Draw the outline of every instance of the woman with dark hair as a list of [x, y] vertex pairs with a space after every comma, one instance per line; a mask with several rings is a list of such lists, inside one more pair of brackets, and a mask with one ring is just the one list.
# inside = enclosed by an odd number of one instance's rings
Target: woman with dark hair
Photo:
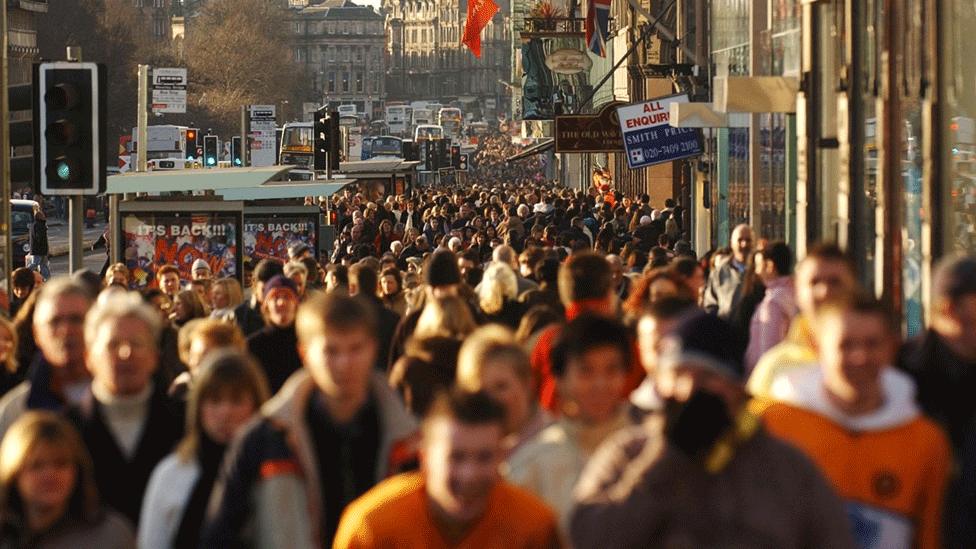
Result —
[[0, 444], [0, 547], [45, 549], [79, 547], [122, 549], [135, 548], [134, 532], [124, 517], [102, 507], [99, 501], [91, 459], [77, 431], [63, 418], [49, 411], [32, 411], [24, 414], [9, 429]]
[[221, 350], [209, 355], [200, 366], [188, 399], [186, 433], [176, 450], [159, 463], [151, 476], [143, 503], [138, 541], [141, 549], [162, 549], [172, 547], [198, 547], [205, 513], [227, 446], [234, 436], [250, 419], [268, 397], [267, 382], [255, 361], [248, 355], [238, 350]]
[[385, 306], [402, 317], [407, 313], [407, 305], [406, 298], [403, 287], [402, 274], [400, 270], [394, 267], [388, 267], [382, 271], [380, 279], [380, 296]]
[[388, 219], [384, 219], [379, 225], [376, 237], [374, 241], [374, 246], [377, 253], [383, 253], [389, 251], [391, 243], [396, 239], [394, 234], [392, 222]]
[[205, 318], [208, 314], [205, 306], [200, 298], [198, 293], [192, 290], [181, 290], [174, 298], [170, 315], [170, 319], [176, 328], [181, 327], [191, 320], [199, 318]]

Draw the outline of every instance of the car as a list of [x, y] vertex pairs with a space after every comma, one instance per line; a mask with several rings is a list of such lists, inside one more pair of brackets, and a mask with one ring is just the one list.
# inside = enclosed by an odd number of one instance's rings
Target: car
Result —
[[25, 259], [30, 251], [29, 234], [31, 225], [34, 220], [34, 209], [38, 204], [35, 200], [11, 199], [11, 228], [12, 262], [13, 268], [24, 267], [26, 263]]

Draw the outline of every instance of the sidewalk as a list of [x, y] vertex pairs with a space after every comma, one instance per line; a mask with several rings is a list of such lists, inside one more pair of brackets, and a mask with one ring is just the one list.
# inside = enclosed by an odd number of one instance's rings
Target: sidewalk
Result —
[[[49, 257], [57, 257], [69, 254], [69, 242], [67, 221], [59, 219], [49, 219], [48, 226]], [[94, 228], [84, 228], [83, 233], [83, 246], [86, 250], [90, 249], [92, 245], [103, 233], [107, 224], [100, 221], [95, 223]]]

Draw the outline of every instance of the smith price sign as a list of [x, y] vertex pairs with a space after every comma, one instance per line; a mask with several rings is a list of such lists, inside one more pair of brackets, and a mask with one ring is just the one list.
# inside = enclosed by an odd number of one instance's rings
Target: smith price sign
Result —
[[629, 167], [635, 169], [703, 154], [700, 130], [688, 128], [677, 128], [669, 126], [670, 107], [671, 103], [687, 103], [689, 97], [685, 94], [662, 97], [644, 102], [618, 107], [617, 111]]

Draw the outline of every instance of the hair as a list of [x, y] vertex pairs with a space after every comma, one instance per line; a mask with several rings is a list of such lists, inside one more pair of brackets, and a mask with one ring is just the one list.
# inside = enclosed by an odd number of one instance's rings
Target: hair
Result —
[[321, 287], [322, 281], [322, 270], [314, 257], [307, 256], [297, 260], [305, 266], [307, 273], [306, 282], [307, 286], [315, 288], [316, 287]]
[[419, 338], [411, 337], [407, 342], [404, 355], [394, 363], [389, 375], [389, 385], [400, 393], [414, 415], [421, 417], [425, 414], [437, 392], [448, 389], [455, 384], [456, 362], [461, 343], [459, 339], [444, 337], [435, 337]]
[[16, 326], [12, 321], [0, 315], [0, 329], [5, 329], [9, 334], [12, 341], [12, 345], [3, 364], [3, 368], [10, 374], [15, 374], [18, 369], [17, 353], [18, 351], [18, 335]]
[[517, 378], [528, 384], [532, 382], [532, 369], [528, 354], [516, 341], [514, 333], [510, 330], [500, 325], [487, 325], [476, 330], [465, 341], [458, 354], [457, 380], [460, 387], [470, 389], [480, 384], [477, 380], [486, 364], [493, 362], [501, 362], [509, 366]]
[[934, 270], [932, 281], [932, 292], [933, 300], [937, 305], [941, 302], [954, 302], [965, 296], [976, 293], [976, 259], [969, 256], [948, 256], [938, 262]]
[[49, 301], [56, 301], [61, 300], [69, 296], [76, 296], [85, 299], [89, 304], [93, 303], [94, 299], [85, 286], [78, 282], [67, 277], [56, 277], [42, 285], [37, 294], [35, 308], [39, 307]]
[[852, 313], [876, 317], [881, 320], [886, 331], [890, 333], [900, 334], [900, 327], [894, 314], [888, 306], [870, 294], [863, 292], [855, 292], [853, 295], [826, 303], [817, 312], [815, 320], [819, 323], [831, 322], [837, 316], [847, 313]]
[[48, 445], [68, 454], [76, 472], [76, 481], [68, 501], [66, 516], [88, 522], [96, 520], [99, 515], [100, 507], [91, 458], [77, 431], [66, 419], [50, 411], [27, 411], [10, 426], [0, 444], [0, 512], [6, 518], [18, 518], [24, 520], [24, 504], [17, 487], [17, 480], [33, 453], [42, 445]]
[[104, 278], [104, 282], [108, 284], [112, 277], [115, 272], [121, 272], [125, 274], [127, 282], [130, 276], [130, 272], [128, 268], [125, 264], [121, 262], [117, 262], [108, 267], [106, 270]]
[[634, 317], [639, 316], [650, 303], [651, 289], [654, 283], [660, 280], [668, 280], [674, 284], [678, 292], [678, 296], [685, 298], [692, 299], [688, 287], [675, 271], [664, 267], [653, 269], [640, 278], [628, 297], [623, 306], [624, 310]]
[[836, 262], [844, 264], [852, 275], [857, 272], [856, 266], [850, 255], [845, 252], [837, 245], [833, 243], [818, 243], [808, 248], [805, 257], [799, 262], [799, 266], [815, 260], [830, 262]]
[[484, 272], [481, 283], [477, 290], [479, 301], [479, 305], [485, 314], [495, 314], [501, 311], [507, 301], [514, 300], [518, 294], [517, 276], [508, 264], [496, 261], [490, 264]]
[[531, 337], [550, 324], [564, 322], [565, 316], [551, 306], [543, 304], [539, 304], [531, 307], [522, 317], [519, 326], [515, 333], [515, 337], [518, 343], [523, 344], [528, 343]]
[[211, 290], [215, 287], [219, 286], [224, 288], [229, 297], [230, 302], [229, 307], [235, 307], [243, 302], [243, 291], [240, 282], [231, 277], [224, 277], [213, 281]]
[[366, 264], [361, 262], [354, 265], [349, 268], [349, 275], [350, 285], [354, 284], [362, 295], [376, 296], [379, 281], [376, 269]]
[[697, 269], [701, 268], [700, 263], [695, 258], [688, 256], [679, 257], [669, 264], [668, 268], [681, 278], [687, 279], [692, 277]]
[[413, 337], [423, 337], [439, 335], [462, 338], [473, 332], [476, 327], [475, 321], [468, 305], [462, 298], [454, 296], [447, 296], [431, 299], [427, 299], [426, 303], [418, 318]]
[[252, 281], [266, 283], [272, 278], [277, 275], [283, 274], [283, 267], [281, 262], [275, 259], [261, 259], [252, 272]]
[[369, 304], [360, 298], [352, 297], [335, 293], [324, 295], [315, 295], [309, 300], [301, 304], [298, 310], [295, 325], [299, 343], [307, 343], [327, 331], [348, 332], [358, 330], [363, 330], [375, 339], [378, 325], [375, 312]]
[[290, 277], [298, 272], [302, 274], [308, 279], [308, 269], [302, 260], [293, 259], [284, 264], [283, 269], [283, 273], [285, 276]]
[[234, 348], [243, 351], [247, 350], [247, 345], [245, 337], [236, 323], [212, 318], [203, 318], [190, 320], [180, 328], [178, 335], [178, 349], [180, 358], [184, 364], [189, 364], [188, 353], [194, 339], [201, 338], [214, 348]]
[[225, 349], [208, 354], [200, 366], [191, 388], [187, 402], [186, 433], [175, 452], [183, 462], [189, 462], [195, 457], [204, 431], [200, 415], [202, 403], [206, 400], [217, 398], [224, 393], [245, 394], [251, 397], [255, 413], [269, 397], [268, 383], [263, 372], [253, 358], [242, 349]]
[[627, 329], [620, 323], [602, 316], [586, 313], [569, 322], [563, 329], [551, 352], [552, 371], [559, 378], [563, 377], [567, 371], [569, 361], [580, 357], [587, 352], [593, 349], [606, 346], [612, 347], [621, 353], [622, 360], [622, 366], [625, 370], [629, 368], [631, 353], [631, 344], [627, 336]]
[[174, 298], [174, 307], [176, 299], [185, 303], [189, 303], [191, 307], [191, 318], [202, 318], [207, 316], [207, 311], [205, 306], [197, 293], [193, 290], [180, 290]]
[[493, 424], [498, 426], [504, 431], [505, 427], [506, 413], [503, 406], [483, 391], [469, 392], [455, 388], [449, 391], [442, 392], [436, 396], [422, 424], [422, 431], [425, 437], [429, 435], [431, 426], [436, 419], [450, 419], [466, 425], [476, 426]]
[[392, 276], [396, 279], [398, 291], [397, 294], [404, 292], [402, 272], [397, 267], [387, 267], [381, 272], [380, 279], [384, 278], [387, 276]]
[[158, 345], [163, 329], [163, 323], [157, 310], [152, 306], [143, 301], [137, 294], [125, 293], [110, 294], [103, 300], [95, 304], [88, 312], [85, 319], [84, 332], [85, 344], [90, 347], [94, 341], [100, 327], [105, 323], [111, 320], [126, 319], [134, 319], [143, 323], [150, 333], [153, 345]]
[[589, 299], [605, 299], [610, 292], [612, 283], [612, 274], [608, 263], [603, 255], [593, 252], [584, 251], [572, 255], [561, 267], [558, 278], [558, 286], [560, 297], [565, 306], [573, 302]]
[[179, 269], [173, 265], [164, 265], [157, 270], [155, 277], [157, 281], [161, 281], [164, 275], [171, 273], [175, 273], [179, 279], [180, 275]]
[[697, 310], [695, 301], [683, 296], [675, 296], [665, 298], [650, 304], [644, 309], [641, 318], [646, 317], [652, 318], [658, 320], [670, 320], [679, 318], [692, 311]]
[[772, 261], [779, 276], [788, 276], [793, 273], [794, 259], [792, 251], [786, 243], [782, 241], [775, 241], [760, 252], [764, 261]]
[[348, 286], [349, 282], [349, 268], [343, 265], [339, 264], [332, 264], [328, 267], [327, 271], [335, 276], [339, 285], [342, 286]]
[[11, 277], [12, 279], [12, 286], [19, 288], [28, 288], [33, 291], [35, 284], [35, 277], [32, 271], [24, 267], [21, 267], [14, 270]]

